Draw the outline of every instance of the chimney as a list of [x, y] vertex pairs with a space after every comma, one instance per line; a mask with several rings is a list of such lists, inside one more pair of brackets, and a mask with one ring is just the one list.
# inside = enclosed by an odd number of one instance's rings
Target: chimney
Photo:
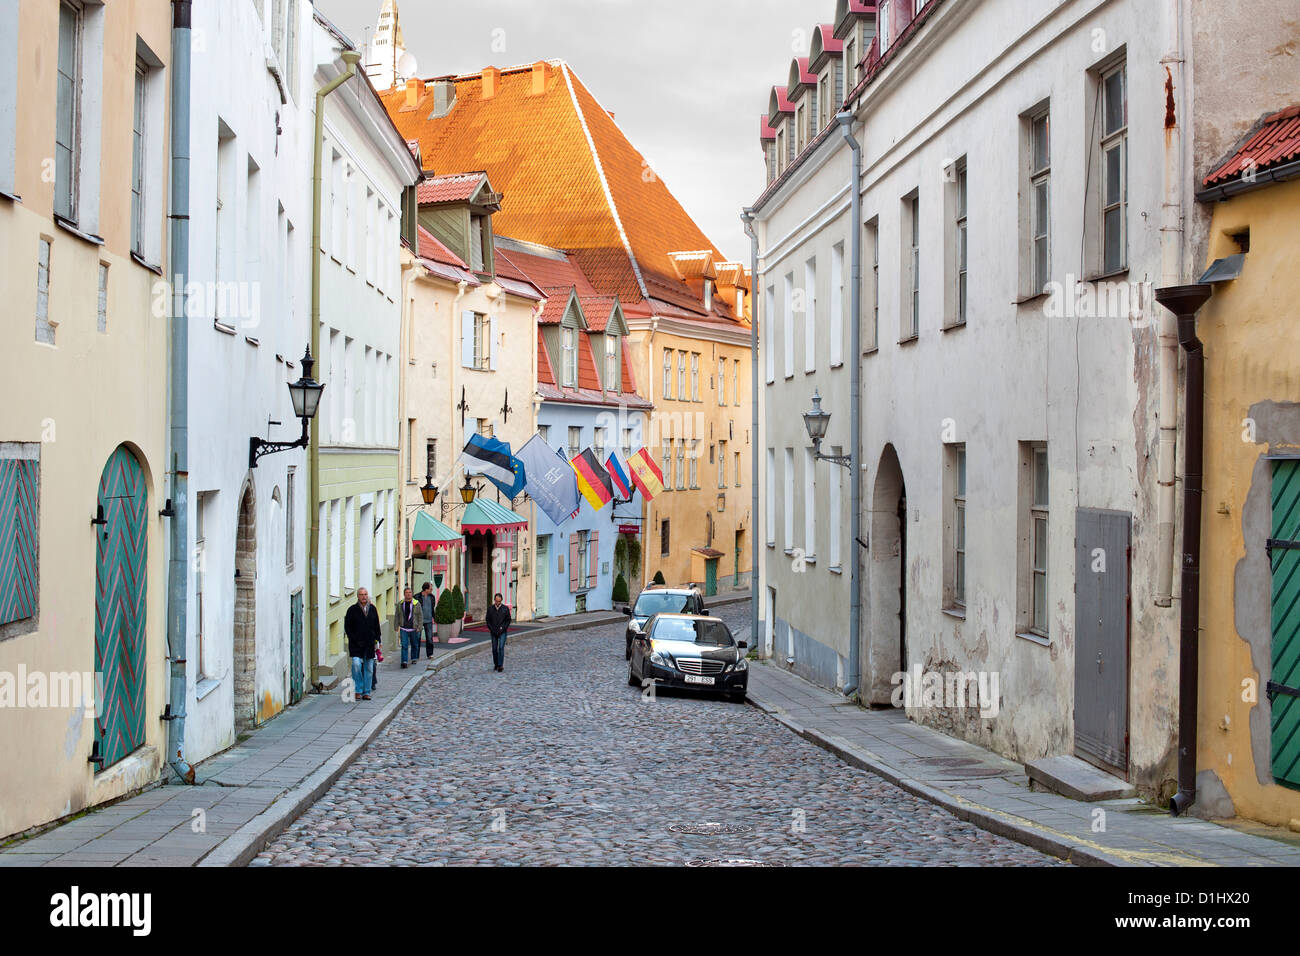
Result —
[[550, 68], [547, 62], [543, 60], [539, 60], [532, 65], [532, 78], [530, 94], [534, 96], [546, 93], [546, 86], [550, 73]]
[[417, 78], [412, 78], [407, 80], [406, 86], [405, 105], [408, 108], [413, 108], [417, 105], [423, 90], [423, 81]]
[[483, 69], [481, 75], [482, 99], [485, 100], [491, 99], [495, 94], [499, 85], [500, 73], [500, 69], [490, 66]]
[[429, 117], [435, 119], [447, 115], [455, 105], [456, 95], [456, 89], [454, 81], [449, 79], [439, 79], [432, 82], [434, 102], [434, 108]]

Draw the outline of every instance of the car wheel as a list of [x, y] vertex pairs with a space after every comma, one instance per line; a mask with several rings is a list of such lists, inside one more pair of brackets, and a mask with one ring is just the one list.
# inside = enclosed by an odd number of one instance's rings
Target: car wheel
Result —
[[742, 704], [746, 702], [747, 698], [747, 691], [743, 690], [729, 696], [730, 702]]

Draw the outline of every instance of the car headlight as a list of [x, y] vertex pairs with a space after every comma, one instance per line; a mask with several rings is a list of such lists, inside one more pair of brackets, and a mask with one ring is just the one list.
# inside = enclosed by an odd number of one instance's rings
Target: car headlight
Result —
[[746, 671], [748, 668], [748, 662], [746, 658], [740, 657], [732, 669], [737, 672], [742, 671]]
[[669, 668], [673, 668], [673, 663], [671, 657], [664, 651], [656, 650], [652, 652], [650, 659], [652, 663]]

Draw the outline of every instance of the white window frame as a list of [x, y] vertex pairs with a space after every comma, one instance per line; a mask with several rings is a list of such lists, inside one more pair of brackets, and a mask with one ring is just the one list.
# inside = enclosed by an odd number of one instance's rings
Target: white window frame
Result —
[[662, 398], [668, 400], [673, 398], [672, 387], [672, 375], [673, 369], [672, 364], [673, 350], [665, 348], [663, 351], [663, 365]]
[[701, 402], [700, 389], [700, 353], [691, 353], [691, 401], [696, 402]]
[[784, 484], [783, 489], [784, 549], [785, 553], [792, 553], [795, 547], [794, 484], [794, 449], [787, 446], [784, 450]]
[[[1127, 228], [1128, 190], [1127, 174], [1128, 162], [1127, 134], [1128, 130], [1127, 83], [1126, 61], [1121, 62], [1101, 72], [1099, 79], [1099, 95], [1101, 131], [1099, 172], [1100, 176], [1099, 262], [1101, 275], [1109, 275], [1124, 271], [1128, 266], [1128, 232]], [[1110, 82], [1117, 77], [1120, 87], [1122, 116], [1112, 125], [1107, 89]], [[1117, 214], [1119, 259], [1114, 263], [1107, 259], [1108, 238], [1111, 229], [1108, 219], [1112, 213]], [[1110, 155], [1118, 150], [1118, 183], [1113, 191], [1109, 160]]]
[[843, 365], [845, 316], [844, 277], [844, 242], [834, 243], [831, 250], [830, 303], [829, 309], [830, 323], [830, 350], [829, 361], [832, 368]]
[[816, 307], [817, 303], [817, 269], [816, 258], [806, 260], [804, 271], [804, 329], [805, 333], [804, 352], [804, 370], [806, 374], [815, 372], [817, 365], [816, 347], [817, 341]]
[[805, 559], [810, 563], [815, 562], [817, 550], [817, 501], [816, 459], [812, 448], [806, 446], [804, 458], [804, 477], [803, 488], [804, 510], [804, 545]]
[[1037, 445], [1031, 449], [1031, 473], [1029, 526], [1030, 532], [1030, 575], [1029, 598], [1030, 606], [1029, 631], [1046, 638], [1049, 633], [1048, 588], [1050, 472], [1047, 446]]
[[783, 332], [785, 352], [784, 357], [784, 377], [789, 379], [794, 377], [794, 358], [795, 344], [793, 307], [794, 277], [792, 272], [784, 275], [783, 324]]
[[562, 387], [575, 388], [577, 384], [577, 330], [565, 326], [561, 330], [562, 360]]
[[[1029, 281], [1024, 291], [1026, 295], [1035, 296], [1043, 292], [1051, 275], [1051, 131], [1050, 107], [1036, 111], [1027, 117], [1028, 147], [1027, 155], [1028, 197]], [[1039, 127], [1042, 123], [1042, 150], [1039, 149]]]

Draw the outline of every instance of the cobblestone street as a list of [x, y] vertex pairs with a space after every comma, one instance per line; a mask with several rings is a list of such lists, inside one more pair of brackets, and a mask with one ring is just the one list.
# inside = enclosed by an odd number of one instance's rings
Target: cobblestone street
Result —
[[[1059, 861], [971, 826], [798, 738], [753, 707], [705, 697], [662, 694], [648, 700], [627, 685], [621, 625], [560, 634], [508, 647], [504, 674], [491, 671], [487, 654], [474, 655], [427, 680], [382, 734], [323, 797], [257, 857], [252, 865], [427, 864], [684, 864], [711, 861], [759, 861], [767, 864], [1054, 865]], [[741, 604], [718, 611], [740, 639], [747, 639], [748, 606]], [[740, 832], [689, 834], [678, 830], [716, 823]]]

